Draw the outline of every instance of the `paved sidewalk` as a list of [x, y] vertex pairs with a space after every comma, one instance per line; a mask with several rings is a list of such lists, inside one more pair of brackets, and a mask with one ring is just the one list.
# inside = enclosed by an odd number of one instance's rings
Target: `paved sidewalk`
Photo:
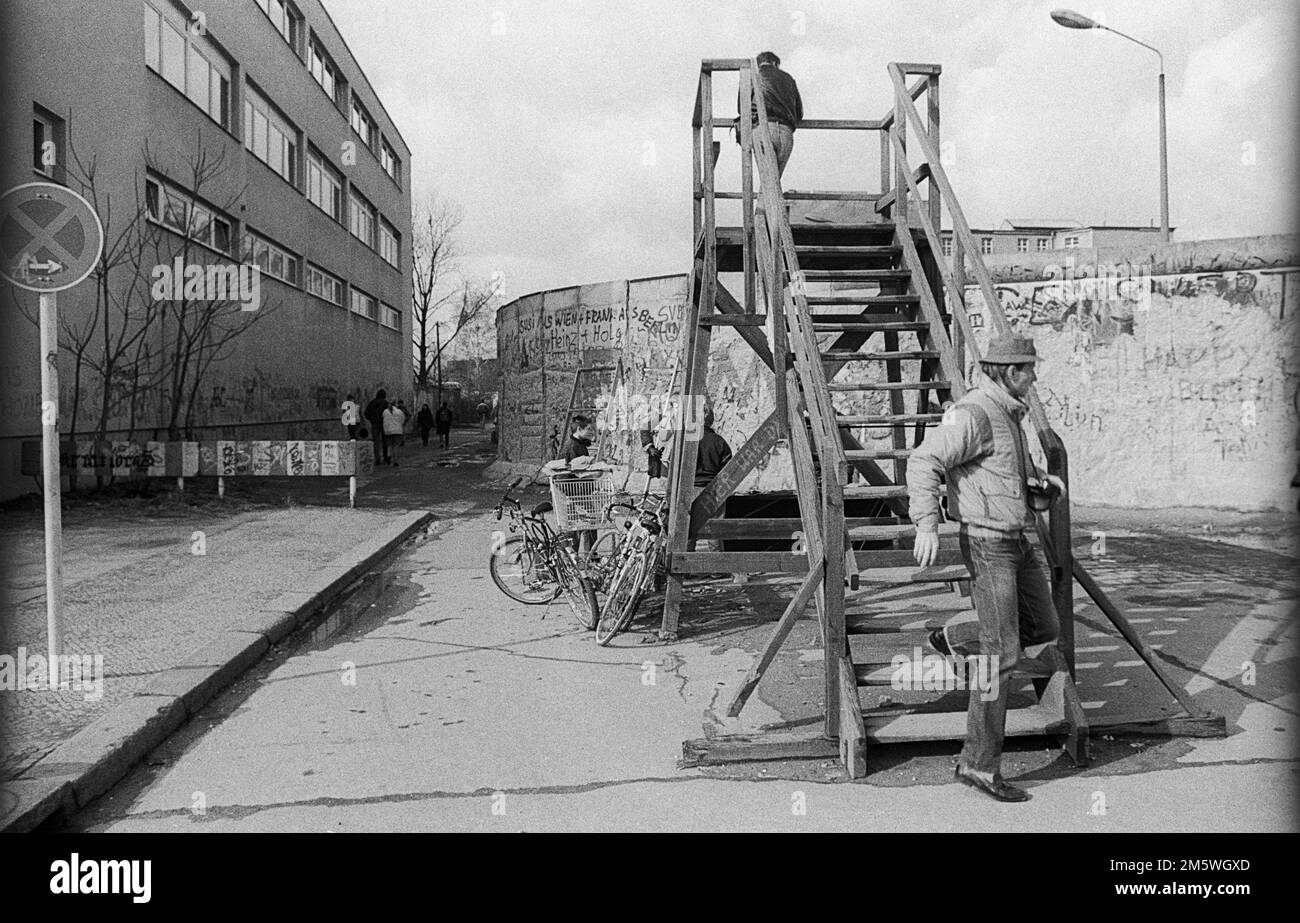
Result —
[[[217, 500], [211, 479], [191, 480], [183, 496], [166, 490], [150, 498], [123, 496], [114, 492], [65, 497], [64, 518], [65, 652], [91, 657], [81, 689], [16, 689], [16, 675], [0, 690], [0, 780], [23, 776], [60, 744], [145, 688], [149, 683], [286, 592], [321, 574], [409, 511], [438, 506], [432, 486], [453, 487], [451, 478], [439, 478], [430, 486], [429, 468], [453, 470], [491, 450], [483, 433], [457, 431], [451, 452], [421, 447], [418, 438], [407, 439], [404, 467], [382, 468], [361, 483], [357, 509], [347, 509], [346, 479], [229, 479], [226, 500]], [[0, 655], [11, 656], [15, 673], [22, 667], [24, 687], [34, 657], [47, 652], [42, 508], [36, 502], [0, 514], [0, 551], [6, 564], [0, 589]], [[92, 667], [102, 657], [102, 674]]]

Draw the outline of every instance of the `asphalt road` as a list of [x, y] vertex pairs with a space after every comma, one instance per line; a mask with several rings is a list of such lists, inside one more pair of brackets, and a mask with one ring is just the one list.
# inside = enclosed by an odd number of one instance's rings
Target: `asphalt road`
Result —
[[[74, 829], [118, 831], [541, 831], [545, 830], [1176, 831], [1275, 831], [1296, 829], [1295, 595], [1280, 556], [1223, 546], [1182, 548], [1117, 534], [1093, 569], [1127, 602], [1148, 640], [1161, 645], [1180, 684], [1229, 718], [1227, 740], [1096, 738], [1092, 766], [1077, 771], [1046, 738], [1009, 741], [1003, 771], [1028, 787], [1034, 798], [1024, 805], [1001, 805], [951, 780], [955, 743], [871, 748], [867, 779], [849, 782], [834, 761], [797, 761], [679, 769], [682, 740], [700, 737], [706, 714], [743, 675], [770, 628], [770, 599], [789, 590], [761, 581], [741, 589], [703, 581], [691, 589], [692, 620], [672, 646], [646, 645], [639, 630], [598, 649], [560, 601], [548, 607], [521, 607], [495, 589], [484, 566], [496, 523], [488, 514], [495, 494], [468, 458], [430, 497], [442, 520], [428, 538], [403, 552], [336, 622], [281, 649], [171, 738], [112, 792], [70, 820]], [[1167, 698], [1134, 667], [1095, 608], [1080, 604], [1079, 662], [1081, 691], [1092, 715], [1159, 709]], [[744, 716], [751, 725], [816, 716], [820, 663], [814, 623], [803, 621]], [[1251, 684], [1241, 681], [1246, 661], [1256, 665]], [[633, 627], [650, 629], [654, 613]]]

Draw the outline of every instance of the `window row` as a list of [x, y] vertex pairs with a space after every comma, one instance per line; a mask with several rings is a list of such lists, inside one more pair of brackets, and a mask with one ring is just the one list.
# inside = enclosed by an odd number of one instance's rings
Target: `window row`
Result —
[[[224, 55], [207, 41], [203, 29], [191, 29], [179, 12], [162, 0], [148, 0], [144, 3], [146, 64], [192, 100], [222, 127], [231, 130], [231, 68]], [[348, 121], [370, 151], [377, 157], [384, 172], [397, 183], [401, 184], [401, 162], [394, 149], [382, 135], [375, 120], [353, 93]], [[305, 49], [306, 64], [310, 73], [339, 109], [343, 109], [348, 87], [337, 65], [324, 49], [318, 37], [313, 34]], [[303, 17], [287, 0], [256, 0], [295, 53], [303, 58]], [[264, 100], [251, 111], [245, 103], [245, 144], [254, 150], [257, 112], [270, 124], [269, 112], [273, 108]], [[282, 125], [280, 134], [286, 138], [294, 137]], [[249, 95], [257, 94], [249, 88]]]
[[[1036, 250], [1041, 252], [1049, 250], [1050, 242], [1049, 238], [1040, 237], [1036, 239]], [[1017, 252], [1029, 252], [1029, 238], [1025, 237], [1021, 237], [1017, 239]]]
[[[146, 203], [149, 217], [160, 224], [202, 245], [235, 258], [231, 220], [184, 191], [153, 177], [146, 179]], [[340, 307], [345, 305], [345, 283], [338, 277], [294, 254], [263, 235], [246, 228], [243, 234], [239, 257], [243, 262], [258, 266], [261, 272]], [[352, 286], [350, 307], [353, 312], [393, 329], [401, 330], [401, 312]]]

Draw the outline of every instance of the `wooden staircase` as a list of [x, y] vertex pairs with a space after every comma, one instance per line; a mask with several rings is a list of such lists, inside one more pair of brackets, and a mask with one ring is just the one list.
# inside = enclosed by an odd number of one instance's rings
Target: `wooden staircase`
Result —
[[[807, 121], [799, 128], [880, 133], [882, 192], [785, 193], [781, 190], [761, 93], [753, 93], [753, 60], [705, 60], [695, 112], [695, 250], [679, 401], [683, 407], [704, 397], [712, 330], [732, 326], [774, 373], [775, 409], [693, 503], [670, 503], [668, 580], [661, 637], [676, 638], [684, 576], [697, 572], [794, 573], [804, 577], [726, 712], [738, 715], [806, 607], [814, 603], [825, 653], [823, 742], [833, 738], [851, 776], [865, 774], [865, 748], [874, 743], [965, 737], [966, 687], [954, 688], [954, 677], [901, 690], [899, 661], [938, 660], [925, 637], [952, 617], [974, 618], [955, 522], [942, 525], [939, 561], [924, 569], [914, 564], [905, 473], [908, 456], [968, 386], [963, 362], [980, 358], [964, 303], [967, 254], [985, 295], [989, 322], [997, 331], [1009, 329], [939, 161], [938, 65], [889, 65], [897, 102], [881, 121]], [[1061, 628], [1060, 641], [1024, 664], [1008, 710], [1007, 735], [1058, 735], [1076, 764], [1087, 761], [1088, 726], [1073, 683], [1073, 603], [1068, 501], [1057, 501], [1037, 536], [1047, 559]], [[799, 507], [799, 519], [716, 519], [743, 478], [778, 445], [789, 448]], [[713, 73], [738, 71], [741, 99], [754, 98], [759, 125], [740, 125], [741, 192], [716, 191], [714, 127], [732, 124], [712, 117]], [[783, 539], [802, 537], [790, 551], [688, 552], [688, 540], [698, 537]], [[691, 497], [696, 454], [690, 428], [682, 421], [672, 457], [670, 497]], [[1049, 471], [1067, 480], [1065, 449], [1049, 425], [1036, 394], [1030, 394], [1030, 417]], [[786, 204], [814, 198], [821, 203], [854, 203], [855, 215], [841, 221], [788, 220]], [[946, 204], [954, 226], [955, 256], [949, 266], [938, 239], [941, 204]], [[742, 200], [741, 226], [716, 226], [716, 199]], [[934, 585], [923, 609], [897, 590]], [[909, 135], [919, 143], [924, 162], [914, 171], [908, 161]], [[737, 296], [721, 284], [720, 274], [740, 274]], [[927, 94], [927, 117], [922, 120], [914, 101]], [[736, 754], [737, 741], [722, 741], [718, 751]], [[763, 188], [753, 191], [754, 170]]]

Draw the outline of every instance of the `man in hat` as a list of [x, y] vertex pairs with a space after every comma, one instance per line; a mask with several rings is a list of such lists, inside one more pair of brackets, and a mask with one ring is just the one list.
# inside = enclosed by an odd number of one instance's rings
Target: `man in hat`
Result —
[[[958, 522], [961, 554], [973, 577], [973, 599], [979, 621], [956, 624], [931, 633], [929, 642], [942, 654], [989, 657], [988, 669], [981, 672], [996, 688], [970, 691], [966, 740], [956, 768], [956, 778], [1002, 801], [1025, 801], [1028, 793], [1004, 781], [999, 773], [1011, 672], [1027, 647], [1055, 641], [1059, 624], [1041, 556], [1024, 534], [1036, 526], [1028, 491], [1029, 475], [1034, 469], [1020, 423], [1028, 409], [1024, 400], [1036, 378], [1037, 355], [1032, 339], [1008, 334], [994, 339], [980, 364], [984, 375], [977, 385], [945, 412], [943, 423], [931, 429], [907, 462], [909, 515], [917, 529], [913, 555], [920, 566], [933, 565], [938, 555], [939, 490], [941, 474], [947, 477], [949, 517]], [[1046, 480], [1063, 493], [1065, 484], [1050, 474]]]

